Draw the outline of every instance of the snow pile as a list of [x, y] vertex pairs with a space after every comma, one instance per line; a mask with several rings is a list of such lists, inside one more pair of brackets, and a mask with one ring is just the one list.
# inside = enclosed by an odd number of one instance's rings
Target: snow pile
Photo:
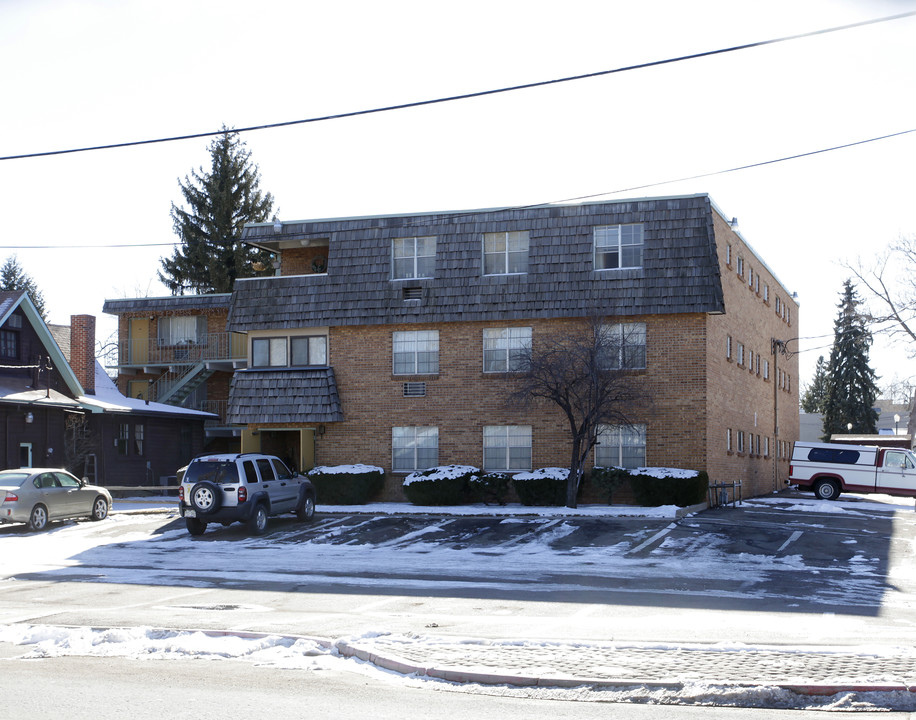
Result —
[[402, 485], [408, 485], [414, 482], [456, 479], [464, 476], [478, 473], [479, 469], [473, 466], [461, 465], [447, 465], [414, 472], [407, 476]]
[[338, 475], [349, 474], [380, 473], [384, 473], [384, 469], [377, 466], [362, 464], [351, 464], [349, 465], [325, 466], [317, 466], [308, 471], [311, 473], [325, 473]]
[[629, 469], [628, 473], [632, 475], [643, 475], [658, 478], [669, 478], [684, 479], [698, 477], [699, 471], [685, 469], [661, 467], [637, 467], [639, 468]]

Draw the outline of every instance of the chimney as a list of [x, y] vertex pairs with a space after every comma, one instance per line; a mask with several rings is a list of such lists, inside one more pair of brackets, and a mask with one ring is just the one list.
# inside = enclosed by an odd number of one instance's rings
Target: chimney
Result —
[[95, 395], [95, 342], [96, 318], [92, 315], [72, 315], [71, 319], [70, 340], [70, 365], [86, 394]]

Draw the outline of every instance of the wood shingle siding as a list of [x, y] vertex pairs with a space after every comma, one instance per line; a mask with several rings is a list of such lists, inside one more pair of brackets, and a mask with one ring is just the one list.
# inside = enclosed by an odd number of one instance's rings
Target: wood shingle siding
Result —
[[[243, 332], [249, 329], [286, 329], [302, 327], [577, 317], [593, 313], [616, 316], [685, 313], [722, 313], [724, 302], [708, 195], [633, 201], [391, 217], [375, 217], [283, 223], [282, 240], [329, 239], [327, 273], [238, 280], [232, 295], [227, 330]], [[594, 227], [634, 223], [644, 224], [642, 268], [594, 270]], [[525, 231], [529, 233], [528, 272], [515, 275], [483, 275], [483, 233]], [[435, 277], [391, 280], [391, 250], [393, 238], [436, 236]], [[271, 224], [247, 226], [242, 239], [265, 247], [279, 239]], [[404, 300], [403, 287], [422, 288], [419, 300]]]
[[228, 421], [232, 423], [248, 424], [265, 423], [317, 423], [342, 421], [343, 417], [333, 369], [328, 367], [313, 369], [290, 369], [248, 370], [236, 372], [233, 376], [230, 391], [231, 400]]

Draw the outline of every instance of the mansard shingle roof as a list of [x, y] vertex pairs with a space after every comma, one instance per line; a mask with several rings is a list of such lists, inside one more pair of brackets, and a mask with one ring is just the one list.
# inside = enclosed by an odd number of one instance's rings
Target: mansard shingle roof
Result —
[[134, 312], [143, 312], [161, 310], [173, 311], [190, 310], [227, 309], [231, 298], [230, 293], [214, 294], [155, 297], [146, 297], [111, 299], [106, 299], [103, 305], [103, 312], [116, 315]]
[[254, 370], [244, 370], [234, 373], [231, 380], [228, 422], [238, 424], [331, 422], [343, 421], [343, 417], [333, 368], [318, 368]]
[[[327, 274], [237, 280], [230, 307], [227, 330], [285, 329], [298, 327], [576, 317], [595, 313], [617, 316], [681, 313], [719, 313], [725, 311], [713, 230], [712, 205], [707, 195], [454, 213], [356, 218], [283, 223], [282, 240], [324, 240], [328, 242]], [[597, 225], [644, 224], [643, 268], [595, 272], [593, 268], [593, 230]], [[515, 275], [482, 275], [481, 267], [483, 232], [529, 231], [528, 273]], [[435, 277], [429, 279], [391, 280], [391, 247], [393, 238], [436, 235]], [[242, 239], [264, 246], [279, 238], [271, 224], [247, 225]], [[405, 300], [404, 287], [416, 288], [421, 299]]]

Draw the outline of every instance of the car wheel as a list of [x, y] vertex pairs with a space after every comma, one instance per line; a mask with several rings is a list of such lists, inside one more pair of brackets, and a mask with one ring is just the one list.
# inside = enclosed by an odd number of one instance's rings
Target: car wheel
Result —
[[251, 517], [248, 521], [248, 528], [250, 533], [254, 535], [263, 535], [266, 530], [268, 517], [267, 509], [264, 503], [259, 503], [255, 508]]
[[218, 510], [220, 505], [221, 493], [219, 487], [212, 482], [204, 481], [196, 484], [192, 487], [189, 496], [190, 503], [195, 510], [202, 514], [210, 514], [214, 513]]
[[196, 518], [186, 518], [186, 526], [189, 533], [193, 536], [197, 536], [202, 535], [205, 531], [208, 523]]
[[28, 528], [34, 531], [42, 531], [47, 527], [49, 519], [47, 509], [42, 505], [36, 505], [31, 512], [28, 524]]
[[108, 516], [109, 506], [108, 502], [104, 497], [100, 496], [94, 500], [90, 517], [91, 520], [96, 521], [104, 520]]
[[815, 495], [820, 499], [825, 500], [835, 500], [840, 494], [840, 489], [835, 480], [823, 480], [816, 483], [814, 490]]
[[315, 502], [314, 497], [310, 494], [306, 494], [303, 499], [302, 503], [298, 506], [296, 511], [297, 517], [300, 521], [310, 521], [314, 515], [315, 509]]

